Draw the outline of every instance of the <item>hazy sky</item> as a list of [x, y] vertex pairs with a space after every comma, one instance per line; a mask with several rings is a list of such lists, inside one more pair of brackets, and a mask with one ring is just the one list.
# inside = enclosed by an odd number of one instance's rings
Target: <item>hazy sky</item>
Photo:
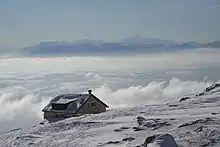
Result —
[[109, 41], [118, 40], [129, 36], [140, 35], [144, 37], [152, 37], [164, 39], [170, 39], [178, 41], [183, 41], [194, 40], [202, 42], [206, 42], [214, 40], [220, 40], [220, 0], [34, 0], [0, 0], [0, 46], [9, 47], [17, 47], [30, 45], [39, 43], [41, 41], [47, 41], [56, 40], [69, 41], [87, 38], [92, 39], [101, 39]]

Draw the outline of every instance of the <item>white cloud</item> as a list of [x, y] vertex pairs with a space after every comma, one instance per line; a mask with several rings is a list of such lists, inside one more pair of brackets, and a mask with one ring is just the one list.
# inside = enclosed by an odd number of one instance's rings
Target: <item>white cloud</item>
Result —
[[179, 99], [185, 95], [188, 95], [201, 92], [202, 91], [208, 86], [212, 84], [212, 82], [208, 82], [186, 81], [182, 81], [176, 78], [173, 78], [173, 79], [169, 81], [155, 82], [149, 83], [148, 85], [144, 86], [131, 86], [127, 88], [119, 89], [115, 90], [115, 91], [108, 87], [108, 86], [104, 85], [99, 88], [95, 89], [94, 93], [103, 100], [107, 102], [111, 107], [134, 106], [140, 104], [155, 104], [174, 101], [178, 101]]

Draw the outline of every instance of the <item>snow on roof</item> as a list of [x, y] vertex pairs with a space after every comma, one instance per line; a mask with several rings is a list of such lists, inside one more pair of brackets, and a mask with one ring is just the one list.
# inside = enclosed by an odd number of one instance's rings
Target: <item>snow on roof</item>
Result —
[[43, 110], [44, 111], [51, 111], [49, 110], [57, 111], [53, 109], [52, 108], [52, 104], [66, 104], [70, 103], [72, 104], [68, 105], [67, 109], [64, 111], [70, 111], [75, 112], [91, 95], [92, 94], [62, 94], [64, 95], [59, 95], [53, 98], [50, 102]]
[[75, 99], [60, 99], [55, 102], [51, 102], [54, 104], [65, 104], [75, 101]]

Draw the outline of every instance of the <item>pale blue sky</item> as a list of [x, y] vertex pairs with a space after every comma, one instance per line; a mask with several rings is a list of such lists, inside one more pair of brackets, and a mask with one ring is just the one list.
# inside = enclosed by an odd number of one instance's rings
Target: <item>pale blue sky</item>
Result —
[[8, 47], [18, 47], [36, 44], [42, 41], [60, 40], [65, 41], [70, 41], [87, 38], [90, 39], [101, 39], [109, 41], [116, 41], [130, 36], [139, 35], [145, 37], [151, 37], [165, 39], [169, 39], [177, 41], [185, 41], [194, 40], [202, 42], [206, 42], [214, 40], [220, 40], [220, 0], [0, 0], [0, 46]]

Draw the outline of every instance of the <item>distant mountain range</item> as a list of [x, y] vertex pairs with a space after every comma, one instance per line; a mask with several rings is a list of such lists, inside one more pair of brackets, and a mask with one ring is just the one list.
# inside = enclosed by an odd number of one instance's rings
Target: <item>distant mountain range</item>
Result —
[[167, 40], [158, 39], [154, 38], [145, 38], [138, 36], [134, 36], [132, 37], [126, 38], [120, 41], [122, 43], [136, 44], [136, 45], [140, 44], [138, 45], [143, 44], [159, 44], [168, 45], [172, 45], [177, 44], [173, 41]]
[[57, 41], [51, 42], [44, 42], [39, 44], [35, 46], [26, 47], [21, 49], [20, 52], [21, 53], [26, 56], [55, 55], [62, 55], [82, 53], [124, 53], [128, 52], [132, 53], [143, 52], [168, 52], [184, 50], [188, 49], [203, 48], [220, 48], [220, 41], [216, 41], [208, 43], [200, 43], [192, 41], [191, 42], [183, 43], [178, 43], [173, 41], [151, 38], [144, 38], [139, 36], [136, 36], [128, 38], [122, 40], [118, 42], [107, 42], [100, 40], [90, 40], [88, 39], [71, 42], [61, 42]]

